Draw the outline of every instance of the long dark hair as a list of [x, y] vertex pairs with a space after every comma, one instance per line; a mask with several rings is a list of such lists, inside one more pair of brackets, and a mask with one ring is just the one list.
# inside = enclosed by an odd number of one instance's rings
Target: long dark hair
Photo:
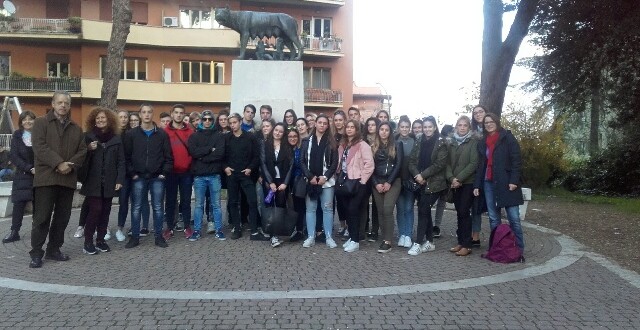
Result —
[[[345, 148], [348, 146], [353, 145], [361, 141], [362, 139], [361, 126], [359, 121], [353, 120], [348, 120], [345, 124], [345, 133], [343, 137], [342, 138], [341, 143]], [[352, 140], [349, 143], [349, 139], [346, 133], [346, 128], [349, 123], [350, 125], [350, 123], [354, 125], [355, 129], [355, 134]]]
[[[424, 131], [424, 124], [427, 122], [429, 122], [433, 124], [435, 128], [435, 130], [433, 136], [433, 137], [437, 138], [441, 137], [440, 136], [438, 125], [436, 120], [435, 117], [431, 116], [426, 116], [428, 117], [423, 118], [423, 133]], [[425, 137], [426, 139], [426, 136]]]
[[[327, 121], [328, 125], [327, 129], [323, 135], [323, 137], [326, 135], [328, 139], [329, 143], [329, 145], [332, 149], [336, 149], [336, 143], [333, 133], [332, 135], [331, 122], [328, 116], [324, 114], [320, 113], [316, 118], [316, 126], [317, 124], [319, 119], [323, 118]], [[310, 137], [311, 135], [315, 136], [316, 134], [316, 129], [315, 125], [311, 133], [310, 131]]]
[[[228, 123], [229, 111], [226, 109], [224, 109], [220, 111], [215, 121], [214, 129], [218, 132], [224, 133], [229, 132], [230, 132], [230, 128]], [[221, 127], [219, 120], [221, 115], [225, 115], [227, 118], [227, 125], [226, 129]]]
[[[395, 140], [390, 122], [382, 122], [378, 127], [376, 136], [371, 146], [374, 155], [379, 149], [386, 149], [388, 157], [394, 158], [396, 154], [396, 149]], [[389, 130], [389, 136], [385, 145], [380, 137], [380, 130], [383, 126], [387, 126]]]
[[[268, 151], [272, 151], [275, 150], [273, 132], [277, 127], [281, 127], [283, 131], [283, 134], [280, 141], [280, 153], [284, 152], [285, 162], [291, 159], [292, 153], [292, 149], [287, 139], [287, 132], [286, 123], [280, 122], [274, 125], [272, 129], [267, 138], [266, 145], [269, 146]], [[273, 155], [273, 153], [270, 154]]]

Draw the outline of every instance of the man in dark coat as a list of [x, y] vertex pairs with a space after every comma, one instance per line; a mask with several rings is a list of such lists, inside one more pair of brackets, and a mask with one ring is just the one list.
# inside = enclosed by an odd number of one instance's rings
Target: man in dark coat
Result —
[[[70, 218], [73, 198], [77, 183], [77, 171], [84, 161], [87, 149], [81, 128], [71, 120], [70, 115], [71, 96], [66, 92], [56, 91], [53, 96], [52, 103], [53, 110], [44, 116], [40, 117], [35, 120], [32, 136], [35, 166], [34, 187], [34, 209], [31, 239], [32, 250], [30, 252], [31, 259], [30, 268], [38, 268], [42, 267], [42, 258], [59, 261], [66, 261], [70, 258], [61, 252], [60, 248], [64, 242], [64, 233]], [[48, 236], [49, 238], [46, 253], [42, 248]]]

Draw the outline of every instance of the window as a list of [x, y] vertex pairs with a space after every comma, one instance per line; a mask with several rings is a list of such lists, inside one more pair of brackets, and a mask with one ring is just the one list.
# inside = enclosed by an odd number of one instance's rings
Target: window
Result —
[[302, 20], [302, 32], [307, 34], [307, 35], [319, 38], [322, 37], [329, 38], [332, 34], [332, 28], [331, 30], [332, 20], [329, 18], [313, 18], [310, 20]]
[[11, 70], [10, 63], [11, 63], [10, 58], [10, 54], [6, 52], [0, 52], [0, 78], [4, 77], [8, 77], [10, 74], [10, 68]]
[[[141, 58], [125, 58], [123, 62], [122, 74], [120, 78], [126, 80], [147, 80], [147, 59]], [[100, 78], [103, 78], [105, 76], [106, 64], [106, 56], [100, 56], [100, 70], [101, 74]]]
[[331, 70], [328, 68], [305, 68], [303, 72], [304, 88], [331, 89]]
[[47, 54], [46, 57], [47, 77], [52, 78], [58, 78], [69, 77], [70, 75], [69, 54]]
[[180, 26], [183, 28], [214, 29], [224, 28], [215, 20], [211, 10], [195, 9], [184, 8], [180, 10], [180, 18], [179, 16]]
[[211, 61], [207, 62], [201, 61], [180, 61], [180, 72], [181, 82], [203, 83], [224, 84], [224, 63]]
[[131, 9], [132, 13], [132, 18], [131, 22], [136, 24], [145, 25], [148, 23], [148, 4], [145, 2], [139, 2], [131, 1], [130, 4]]

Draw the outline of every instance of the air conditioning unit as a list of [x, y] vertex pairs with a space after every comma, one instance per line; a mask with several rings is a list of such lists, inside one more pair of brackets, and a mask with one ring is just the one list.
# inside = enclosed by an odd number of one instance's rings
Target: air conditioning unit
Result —
[[166, 27], [178, 27], [178, 17], [163, 17], [163, 26]]

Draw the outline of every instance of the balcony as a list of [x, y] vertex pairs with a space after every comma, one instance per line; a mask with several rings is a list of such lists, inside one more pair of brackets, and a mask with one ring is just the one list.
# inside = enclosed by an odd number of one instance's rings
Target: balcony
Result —
[[[342, 49], [342, 39], [334, 37], [326, 38], [321, 38], [309, 36], [302, 36], [301, 39], [304, 49], [304, 54], [320, 56], [327, 57], [325, 56], [336, 57], [343, 57]], [[264, 39], [267, 52], [275, 51], [276, 38], [273, 37]], [[255, 49], [257, 44], [260, 39], [259, 38], [255, 38], [248, 41], [247, 49]], [[288, 48], [285, 48], [285, 54], [289, 53]]]
[[[165, 27], [138, 25], [131, 25], [129, 34], [127, 38], [127, 45], [136, 45], [183, 48], [212, 49], [239, 49], [239, 34], [233, 30], [227, 29], [193, 29], [173, 27]], [[87, 20], [82, 20], [82, 35], [84, 40], [103, 42], [110, 42], [112, 23], [110, 22]]]
[[339, 7], [345, 5], [346, 0], [249, 0], [247, 1], [241, 1], [241, 2], [264, 3], [276, 3], [290, 5], [318, 6], [323, 6], [322, 5], [334, 7]]
[[81, 83], [79, 78], [17, 78], [5, 77], [0, 79], [0, 91], [44, 92], [51, 92], [61, 90], [72, 92], [79, 92], [81, 89]]
[[[198, 103], [226, 103], [230, 102], [231, 96], [231, 85], [202, 83], [169, 83], [153, 81], [120, 80], [119, 84], [118, 95], [118, 100], [128, 100], [158, 102], [187, 103], [195, 102]], [[98, 99], [101, 97], [102, 79], [82, 78], [82, 98], [89, 98]]]
[[304, 93], [305, 105], [324, 106], [332, 107], [339, 106], [343, 103], [342, 91], [337, 90], [325, 89], [309, 88], [305, 88]]
[[0, 21], [0, 33], [40, 34], [58, 34], [67, 35], [81, 33], [80, 28], [77, 26], [72, 27], [68, 19], [55, 19], [33, 18], [20, 18], [18, 19]]

